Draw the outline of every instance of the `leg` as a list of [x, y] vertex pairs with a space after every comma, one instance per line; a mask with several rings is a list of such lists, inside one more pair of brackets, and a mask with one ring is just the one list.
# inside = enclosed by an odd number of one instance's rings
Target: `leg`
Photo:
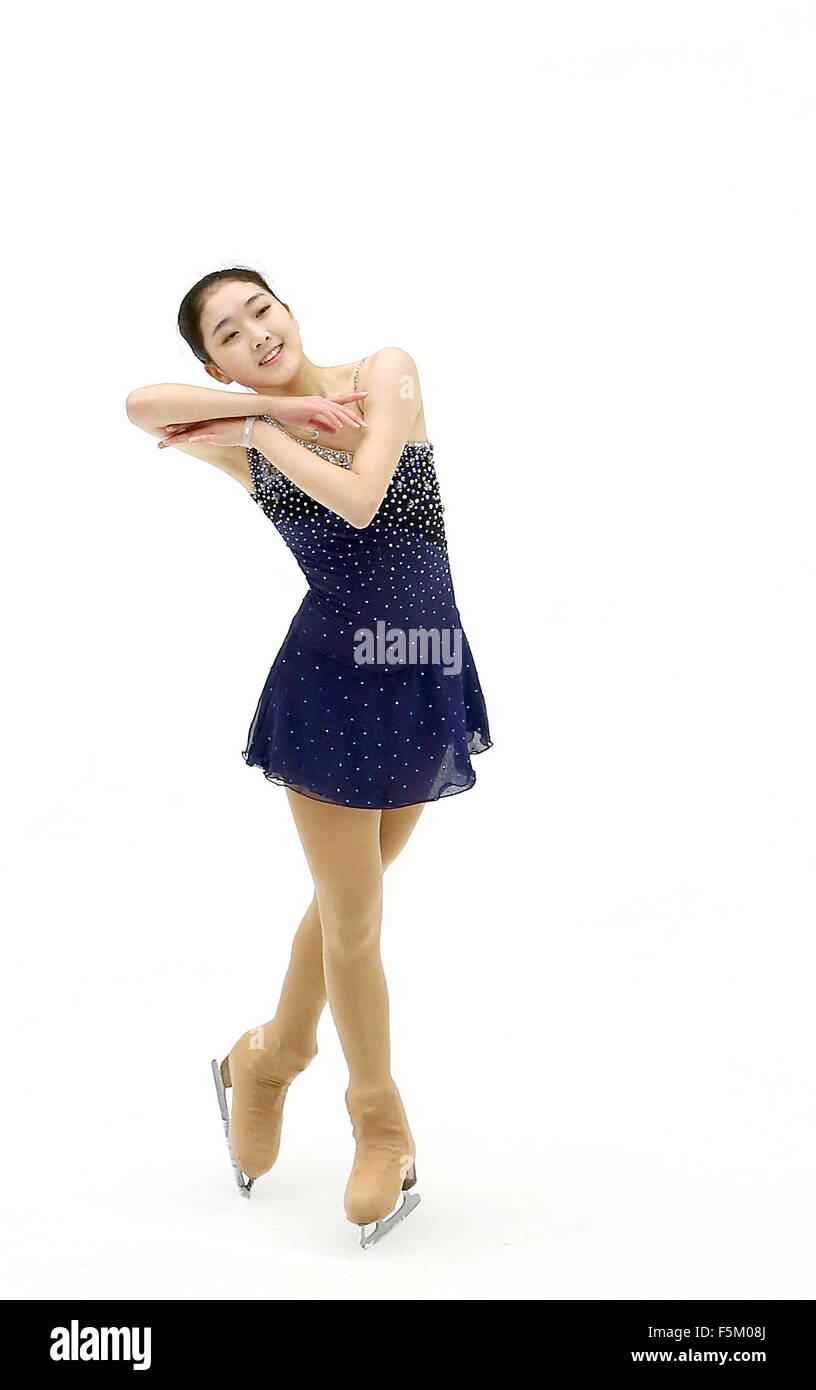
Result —
[[339, 806], [310, 798], [286, 788], [296, 826], [314, 880], [323, 940], [323, 963], [326, 992], [350, 1072], [350, 1078], [377, 1085], [390, 1078], [387, 993], [379, 952], [383, 870], [379, 839], [381, 811]]
[[354, 1162], [344, 1202], [349, 1220], [362, 1225], [382, 1219], [392, 1210], [401, 1188], [415, 1183], [414, 1145], [399, 1093], [391, 1075], [388, 995], [379, 950], [382, 909], [383, 866], [380, 848], [380, 811], [343, 807], [317, 801], [287, 789], [297, 828], [313, 876], [322, 929], [324, 978], [330, 1007], [349, 1069], [349, 1084], [345, 1095], [357, 1143]]
[[[281, 1036], [296, 1050], [308, 1055], [316, 1050], [316, 1032], [327, 998], [323, 966], [323, 941], [317, 898], [315, 894], [296, 933], [274, 1020]], [[381, 810], [379, 836], [381, 861], [384, 870], [397, 857], [407, 842], [426, 803], [422, 802], [407, 807], [389, 808]]]
[[[234, 1158], [246, 1175], [255, 1178], [269, 1171], [278, 1155], [283, 1104], [289, 1084], [317, 1053], [316, 1030], [327, 998], [324, 977], [322, 931], [316, 893], [296, 933], [276, 1015], [272, 1020], [243, 1034], [230, 1051], [226, 1072], [221, 1068], [225, 1084], [234, 1086], [229, 1142]], [[380, 815], [380, 857], [383, 864], [392, 862], [406, 843], [425, 803], [370, 814]]]

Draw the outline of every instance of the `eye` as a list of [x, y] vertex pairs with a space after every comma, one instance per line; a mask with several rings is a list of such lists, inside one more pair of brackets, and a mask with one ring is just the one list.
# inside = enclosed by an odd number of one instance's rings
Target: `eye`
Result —
[[[270, 305], [268, 304], [264, 306], [256, 313], [255, 317], [259, 317], [269, 309]], [[238, 330], [233, 330], [223, 341], [222, 345], [225, 345], [235, 333]]]

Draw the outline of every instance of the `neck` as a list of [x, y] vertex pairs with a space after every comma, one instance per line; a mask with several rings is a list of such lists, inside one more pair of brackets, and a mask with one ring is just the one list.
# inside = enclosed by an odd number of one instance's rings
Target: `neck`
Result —
[[270, 386], [264, 389], [263, 394], [274, 397], [288, 397], [313, 395], [324, 397], [332, 393], [331, 370], [316, 365], [303, 355], [297, 369], [291, 378], [281, 387]]

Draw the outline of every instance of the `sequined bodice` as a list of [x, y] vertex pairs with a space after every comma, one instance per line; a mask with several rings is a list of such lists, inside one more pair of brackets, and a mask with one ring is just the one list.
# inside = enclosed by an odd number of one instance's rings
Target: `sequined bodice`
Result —
[[[361, 627], [377, 632], [377, 623], [403, 628], [457, 627], [459, 620], [449, 566], [441, 500], [431, 442], [410, 440], [404, 447], [378, 511], [368, 526], [359, 529], [306, 493], [252, 446], [247, 451], [255, 501], [273, 522], [308, 580], [309, 590], [298, 618], [299, 634], [313, 646], [345, 660], [350, 659], [352, 634]], [[303, 440], [296, 441], [337, 466], [349, 468], [353, 455]]]
[[[373, 528], [375, 535], [392, 527], [422, 532], [443, 548], [446, 544], [443, 519], [444, 506], [441, 500], [433, 457], [433, 444], [423, 441], [409, 441], [405, 445], [379, 509], [366, 532]], [[257, 449], [249, 447], [248, 456], [253, 488], [252, 497], [282, 532], [287, 543], [312, 541], [325, 544], [339, 533], [364, 534], [361, 530], [313, 498], [284, 474]], [[350, 468], [353, 455], [308, 441], [296, 440], [301, 444], [337, 466]], [[297, 524], [296, 530], [283, 529], [286, 523]]]

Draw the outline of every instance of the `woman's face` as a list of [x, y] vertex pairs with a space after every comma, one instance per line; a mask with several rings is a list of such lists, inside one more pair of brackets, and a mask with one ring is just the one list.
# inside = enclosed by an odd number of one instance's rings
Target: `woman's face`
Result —
[[[262, 394], [271, 386], [284, 384], [293, 374], [302, 352], [299, 331], [290, 313], [273, 295], [255, 283], [244, 281], [225, 281], [219, 283], [206, 298], [200, 318], [204, 347], [215, 367], [206, 363], [206, 370], [217, 379], [226, 382], [235, 381]], [[271, 351], [282, 344], [276, 353]]]

